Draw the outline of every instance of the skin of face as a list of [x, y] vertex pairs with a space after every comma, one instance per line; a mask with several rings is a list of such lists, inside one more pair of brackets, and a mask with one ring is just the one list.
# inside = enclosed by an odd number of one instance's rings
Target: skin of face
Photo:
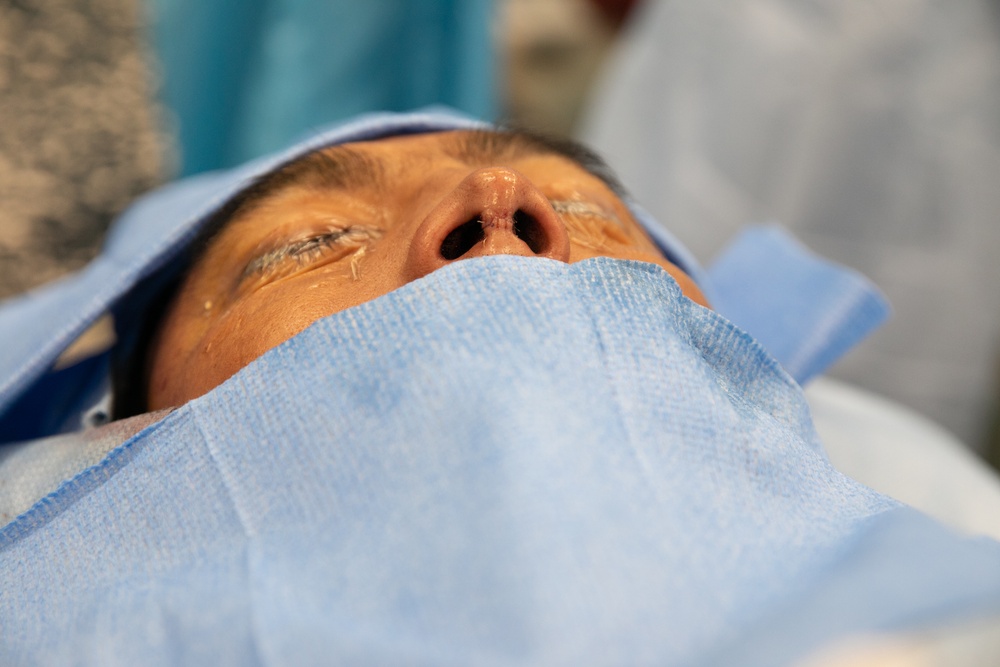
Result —
[[537, 256], [570, 263], [598, 256], [645, 261], [661, 266], [677, 280], [685, 296], [705, 306], [705, 298], [687, 275], [665, 259], [611, 188], [601, 179], [560, 153], [512, 148], [461, 150], [469, 132], [458, 131], [388, 138], [324, 149], [363, 167], [363, 175], [322, 179], [308, 178], [283, 186], [237, 214], [213, 239], [185, 277], [152, 342], [149, 355], [147, 407], [152, 410], [179, 405], [212, 389], [268, 350], [296, 335], [316, 320], [379, 297], [452, 262], [496, 254]]

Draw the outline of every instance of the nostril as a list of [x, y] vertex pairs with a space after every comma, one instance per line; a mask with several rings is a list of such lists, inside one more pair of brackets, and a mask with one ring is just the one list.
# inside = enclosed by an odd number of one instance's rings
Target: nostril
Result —
[[534, 254], [541, 254], [548, 248], [548, 238], [543, 227], [537, 219], [522, 210], [518, 209], [513, 216], [514, 229], [514, 234], [524, 242], [531, 250]]
[[457, 259], [466, 253], [486, 237], [482, 223], [477, 217], [457, 227], [448, 234], [442, 242], [440, 249], [440, 253], [443, 258], [450, 261]]

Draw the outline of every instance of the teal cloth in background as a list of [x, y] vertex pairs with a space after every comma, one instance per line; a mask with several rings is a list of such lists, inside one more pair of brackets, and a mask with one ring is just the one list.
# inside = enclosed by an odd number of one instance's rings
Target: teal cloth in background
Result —
[[149, 0], [153, 43], [162, 77], [161, 94], [177, 125], [183, 176], [237, 164], [283, 147], [321, 125], [369, 111], [398, 111], [436, 104], [447, 105], [480, 118], [496, 118], [494, 56], [491, 34], [492, 0], [369, 0], [361, 3], [344, 0], [261, 0], [202, 2], [195, 0]]

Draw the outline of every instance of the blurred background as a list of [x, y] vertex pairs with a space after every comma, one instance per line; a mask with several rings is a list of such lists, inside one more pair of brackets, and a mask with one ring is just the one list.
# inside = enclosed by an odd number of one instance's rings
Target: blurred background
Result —
[[939, 422], [987, 459], [1000, 462], [1000, 119], [1000, 0], [513, 0], [6, 0], [0, 4], [0, 297], [17, 294], [79, 267], [98, 251], [105, 227], [136, 195], [170, 178], [230, 166], [282, 146], [320, 125], [369, 110], [403, 110], [440, 103], [483, 118], [509, 120], [554, 134], [580, 138], [603, 153], [635, 195], [707, 264], [743, 224], [773, 222], [789, 227], [810, 249], [865, 273], [885, 290], [895, 308], [894, 320], [835, 367], [831, 375], [897, 400]]

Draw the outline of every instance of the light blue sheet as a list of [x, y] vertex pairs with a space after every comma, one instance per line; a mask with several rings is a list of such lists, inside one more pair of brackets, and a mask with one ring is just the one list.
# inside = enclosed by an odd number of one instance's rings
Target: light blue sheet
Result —
[[[958, 538], [924, 517], [842, 476], [830, 467], [813, 430], [799, 386], [885, 318], [885, 302], [862, 279], [811, 258], [783, 236], [753, 231], [706, 273], [663, 227], [632, 204], [637, 217], [672, 260], [693, 275], [721, 309], [714, 313], [682, 297], [672, 277], [654, 265], [599, 259], [573, 265], [511, 257], [462, 261], [373, 301], [327, 318], [256, 361], [221, 386], [133, 436], [0, 529], [0, 664], [530, 664], [783, 664], [835, 638], [859, 631], [911, 629], [1000, 611], [1000, 544]], [[429, 113], [368, 117], [241, 168], [175, 184], [142, 200], [118, 222], [101, 257], [83, 273], [0, 306], [0, 442], [68, 429], [106, 373], [104, 359], [53, 373], [54, 358], [94, 319], [111, 310], [123, 342], [135, 335], [154, 288], [177, 272], [177, 259], [211, 213], [258, 175], [317, 146], [405, 133], [480, 126], [469, 119]]]
[[720, 316], [682, 297], [672, 277], [653, 265], [600, 259], [570, 265], [539, 259], [497, 257], [459, 262], [386, 296], [326, 318], [122, 445], [0, 531], [0, 664], [316, 665], [781, 665], [847, 632], [908, 629], [1000, 611], [1000, 544], [958, 538], [929, 520], [837, 473], [826, 461], [798, 386], [754, 340]]

